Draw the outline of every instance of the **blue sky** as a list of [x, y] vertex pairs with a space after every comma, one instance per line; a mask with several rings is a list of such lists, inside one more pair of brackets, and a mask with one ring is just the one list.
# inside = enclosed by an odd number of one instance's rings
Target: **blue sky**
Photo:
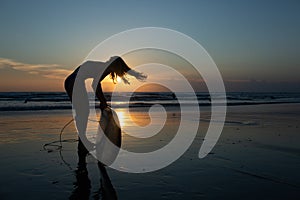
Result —
[[74, 69], [98, 43], [112, 35], [128, 29], [149, 26], [155, 26], [173, 29], [188, 35], [200, 43], [209, 53], [215, 61], [221, 72], [229, 90], [280, 90], [300, 91], [299, 84], [300, 61], [299, 57], [300, 39], [300, 1], [179, 1], [171, 0], [101, 1], [15, 1], [1, 1], [0, 14], [0, 58], [11, 60], [8, 62], [0, 63], [1, 79], [0, 91], [19, 90], [27, 90], [21, 86], [15, 85], [10, 87], [10, 80], [23, 77], [25, 82], [34, 79], [42, 86], [32, 90], [47, 90], [49, 84], [53, 84], [54, 90], [61, 90], [61, 84], [56, 82], [61, 80], [51, 79], [50, 75], [42, 84], [43, 79], [36, 74], [30, 74], [23, 68], [9, 68], [8, 65], [15, 63], [21, 63], [25, 66], [36, 65], [44, 65], [49, 68], [58, 66], [62, 69], [69, 70]]

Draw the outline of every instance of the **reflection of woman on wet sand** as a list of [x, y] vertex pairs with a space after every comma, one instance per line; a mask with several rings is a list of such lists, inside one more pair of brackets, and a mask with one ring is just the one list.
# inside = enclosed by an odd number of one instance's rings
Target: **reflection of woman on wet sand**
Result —
[[[100, 76], [101, 75], [99, 83], [95, 83], [95, 79], [93, 84], [95, 91], [96, 96], [100, 101], [100, 108], [102, 112], [101, 118], [106, 116], [106, 128], [104, 131], [105, 135], [110, 139], [113, 144], [120, 148], [121, 144], [121, 131], [115, 131], [114, 128], [120, 128], [115, 125], [114, 117], [113, 119], [112, 115], [113, 113], [107, 105], [107, 101], [103, 93], [101, 86], [101, 82], [105, 77], [109, 75], [115, 84], [118, 76], [122, 79], [124, 83], [129, 84], [129, 81], [127, 80], [125, 75], [129, 74], [139, 80], [145, 80], [147, 76], [128, 67], [128, 66], [121, 57], [113, 57], [105, 63], [101, 62], [92, 61], [88, 61], [84, 63], [80, 66], [71, 74], [66, 78], [65, 83], [65, 89], [72, 102], [73, 94], [73, 89], [78, 72], [81, 67], [92, 69], [98, 69], [94, 71], [98, 71]], [[69, 199], [88, 199], [90, 194], [90, 183], [86, 166], [86, 157], [88, 153], [89, 148], [87, 149], [83, 144], [83, 143], [79, 137], [78, 148], [78, 155], [79, 159], [78, 163], [78, 167], [76, 171], [76, 180], [77, 180], [74, 184], [74, 190]], [[111, 183], [105, 168], [102, 163], [98, 162], [98, 166], [102, 177], [101, 182], [101, 193], [103, 199], [117, 199], [116, 194]], [[102, 145], [100, 149], [105, 154], [110, 154], [110, 149], [103, 149], [107, 145]], [[78, 94], [87, 98], [87, 94], [86, 91], [82, 90], [82, 94]], [[80, 80], [80, 84], [84, 84], [84, 80]], [[119, 134], [115, 135], [108, 136], [110, 134]], [[87, 121], [87, 116], [83, 116], [84, 117]], [[81, 88], [85, 88], [84, 86]]]
[[[73, 185], [74, 188], [70, 197], [68, 198], [71, 200], [83, 200], [90, 199], [91, 189], [91, 182], [88, 176], [88, 173], [86, 163], [86, 159], [87, 153], [81, 149], [78, 149], [78, 155], [79, 159], [77, 169], [75, 170], [76, 180]], [[115, 190], [112, 184], [105, 168], [100, 162], [98, 162], [98, 166], [101, 176], [100, 182], [100, 186], [99, 190], [93, 193], [93, 199], [113, 200], [117, 199], [117, 195]]]

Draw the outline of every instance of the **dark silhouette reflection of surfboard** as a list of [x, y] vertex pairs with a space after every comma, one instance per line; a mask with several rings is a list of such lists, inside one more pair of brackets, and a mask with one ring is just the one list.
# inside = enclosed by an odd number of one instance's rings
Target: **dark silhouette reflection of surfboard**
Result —
[[[121, 131], [118, 118], [115, 112], [109, 108], [105, 108], [102, 112], [100, 120], [99, 128], [101, 127], [103, 131], [107, 138], [103, 137], [103, 135], [99, 134], [97, 139], [98, 143], [96, 146], [96, 154], [105, 160], [106, 165], [111, 164], [115, 159], [119, 151], [121, 144]], [[86, 149], [81, 141], [79, 139], [78, 146], [78, 157], [79, 159], [77, 168], [75, 171], [76, 180], [73, 184], [74, 188], [69, 198], [73, 200], [77, 199], [83, 200], [90, 199], [91, 191], [91, 182], [88, 176], [87, 166], [86, 161], [86, 157], [89, 153]], [[100, 181], [100, 186], [99, 190], [93, 193], [92, 197], [93, 199], [112, 200], [117, 200], [117, 195], [106, 170], [105, 165], [98, 161], [98, 167], [101, 176]]]

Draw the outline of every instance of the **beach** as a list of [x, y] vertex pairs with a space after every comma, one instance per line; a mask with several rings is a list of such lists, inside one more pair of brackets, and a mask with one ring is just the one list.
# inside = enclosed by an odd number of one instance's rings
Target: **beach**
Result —
[[0, 200], [89, 200], [271, 200], [300, 200], [300, 59], [299, 55], [300, 39], [300, 1], [174, 1], [32, 1], [1, 1], [0, 26]]
[[[198, 133], [193, 143], [183, 156], [167, 167], [154, 172], [137, 174], [125, 173], [106, 167], [109, 181], [119, 199], [245, 199], [298, 199], [300, 195], [300, 148], [299, 122], [300, 118], [300, 103], [285, 104], [255, 105], [232, 106], [228, 107], [225, 125], [220, 139], [210, 154], [202, 159], [198, 159], [198, 153], [208, 126], [210, 113], [208, 108], [202, 109]], [[96, 161], [91, 155], [87, 155], [87, 166], [88, 176], [83, 180], [76, 176], [76, 172], [78, 159], [77, 154], [77, 135], [74, 124], [70, 124], [63, 133], [62, 138], [70, 142], [64, 142], [62, 150], [57, 150], [54, 146], [43, 149], [44, 144], [58, 140], [61, 129], [72, 117], [71, 110], [59, 110], [45, 111], [2, 111], [0, 117], [1, 121], [0, 144], [1, 153], [0, 188], [1, 199], [75, 199], [80, 195], [81, 199], [105, 199], [103, 192], [103, 181], [101, 187], [100, 174]], [[147, 140], [134, 140], [124, 134], [122, 136], [122, 147], [137, 152], [145, 152], [160, 148], [167, 144], [173, 137], [171, 133], [180, 117], [178, 108], [169, 108], [167, 113], [173, 116], [165, 125], [159, 137], [153, 137]], [[125, 126], [132, 116], [147, 124], [148, 115], [145, 109], [135, 108], [131, 111], [131, 117], [124, 114], [121, 108], [114, 111], [122, 114], [121, 125]], [[78, 183], [89, 177], [89, 187], [78, 188]]]

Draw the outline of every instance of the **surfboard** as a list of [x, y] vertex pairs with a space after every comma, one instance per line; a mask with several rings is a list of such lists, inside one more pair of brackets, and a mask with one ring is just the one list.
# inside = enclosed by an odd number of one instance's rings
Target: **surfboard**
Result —
[[108, 107], [107, 108], [101, 111], [101, 115], [97, 133], [96, 142], [96, 155], [98, 160], [104, 164], [109, 166], [109, 165], [113, 163], [119, 152], [121, 145], [121, 129], [119, 120], [116, 112], [112, 109]]

